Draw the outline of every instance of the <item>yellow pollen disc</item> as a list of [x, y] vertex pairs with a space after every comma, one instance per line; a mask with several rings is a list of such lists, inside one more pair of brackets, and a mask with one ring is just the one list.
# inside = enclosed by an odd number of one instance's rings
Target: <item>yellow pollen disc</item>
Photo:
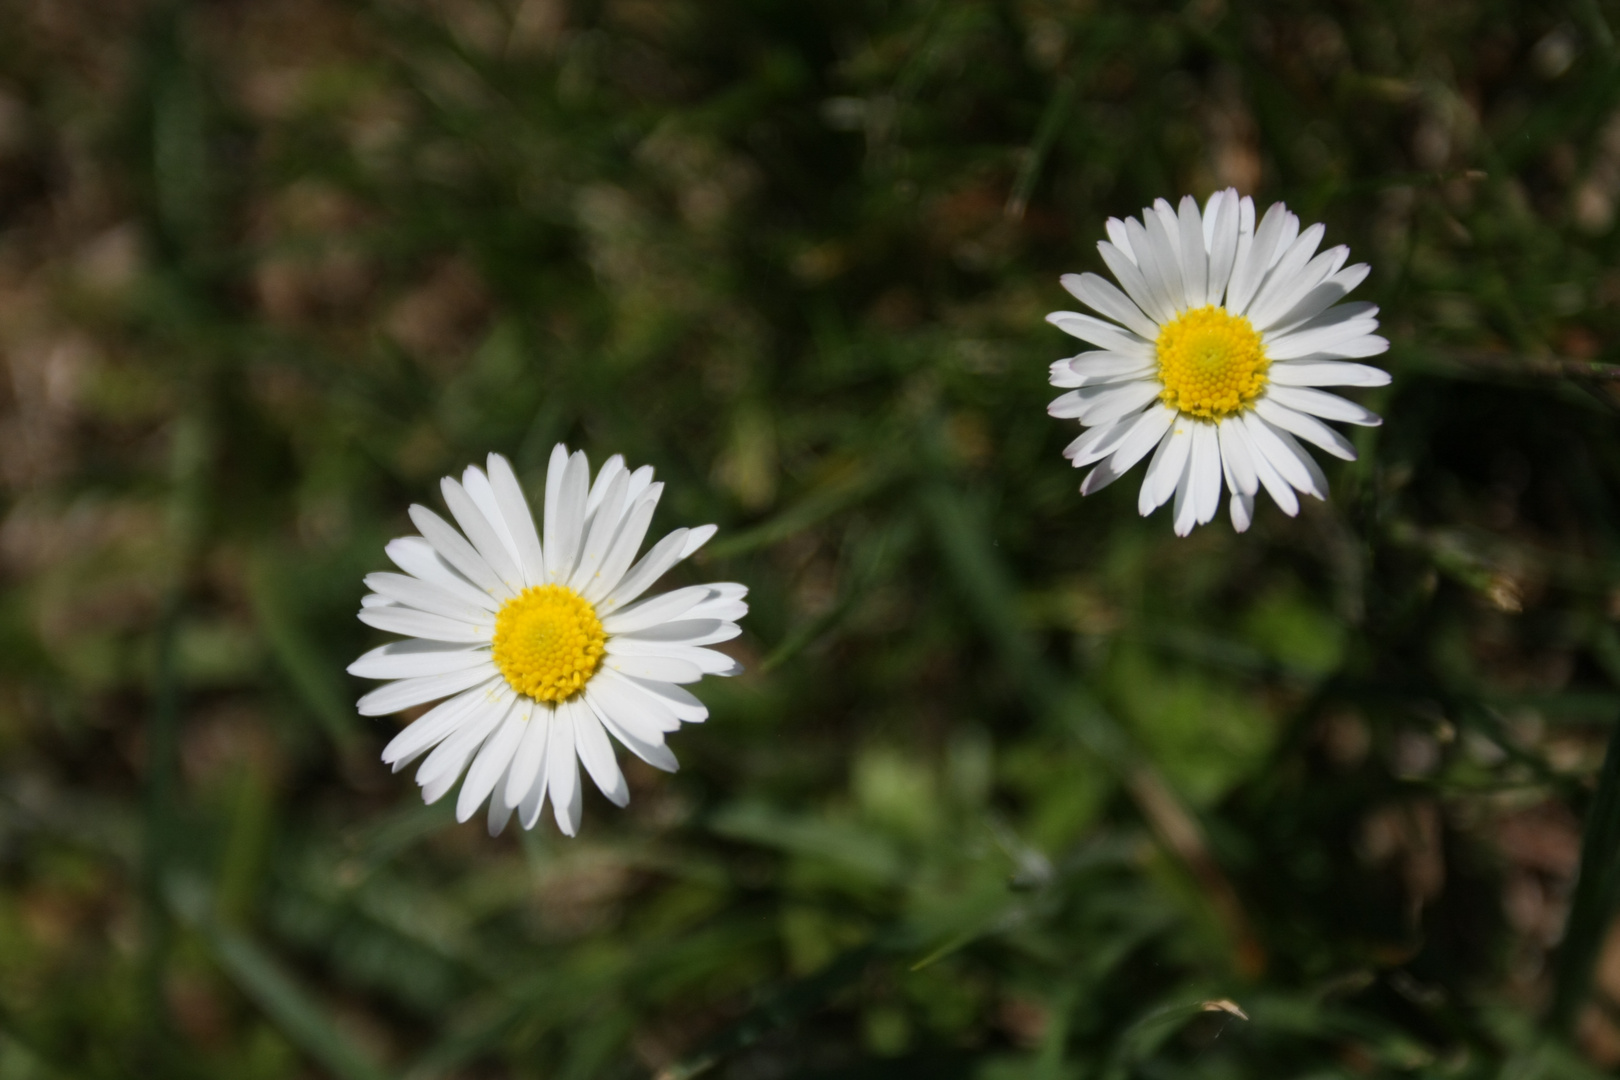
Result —
[[1162, 402], [1189, 416], [1215, 421], [1249, 408], [1266, 387], [1268, 362], [1261, 338], [1246, 317], [1230, 315], [1223, 307], [1206, 306], [1189, 310], [1163, 326], [1156, 343]]
[[539, 701], [560, 702], [580, 692], [600, 666], [605, 649], [606, 635], [592, 605], [567, 586], [550, 585], [528, 588], [504, 604], [497, 614], [491, 655], [511, 687]]

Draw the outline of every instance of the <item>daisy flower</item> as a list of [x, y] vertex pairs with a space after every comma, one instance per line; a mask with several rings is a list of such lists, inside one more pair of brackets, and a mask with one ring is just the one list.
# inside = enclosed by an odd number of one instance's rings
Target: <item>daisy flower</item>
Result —
[[1287, 515], [1298, 513], [1297, 491], [1326, 498], [1327, 480], [1301, 440], [1347, 461], [1356, 458], [1351, 444], [1324, 420], [1371, 426], [1382, 422], [1366, 408], [1317, 387], [1386, 385], [1390, 376], [1381, 369], [1352, 361], [1386, 352], [1388, 341], [1375, 334], [1377, 307], [1368, 303], [1339, 303], [1369, 273], [1366, 264], [1345, 265], [1349, 249], [1340, 245], [1317, 254], [1325, 229], [1320, 223], [1304, 229], [1282, 203], [1273, 204], [1258, 224], [1252, 200], [1230, 189], [1212, 195], [1202, 213], [1190, 195], [1175, 208], [1161, 198], [1138, 219], [1110, 219], [1099, 249], [1119, 286], [1093, 273], [1063, 276], [1064, 288], [1104, 318], [1057, 311], [1047, 321], [1098, 348], [1052, 364], [1050, 382], [1069, 391], [1050, 403], [1051, 416], [1076, 419], [1088, 429], [1064, 450], [1077, 468], [1095, 464], [1080, 488], [1084, 495], [1104, 488], [1152, 451], [1137, 503], [1143, 517], [1173, 497], [1174, 530], [1182, 537], [1217, 513], [1224, 482], [1233, 526], [1241, 533], [1252, 521], [1255, 495], [1262, 486]]
[[587, 457], [560, 444], [552, 452], [546, 479], [543, 528], [537, 527], [510, 463], [497, 454], [440, 485], [457, 528], [425, 506], [413, 505], [408, 513], [422, 535], [393, 540], [385, 551], [402, 572], [368, 574], [359, 619], [371, 627], [408, 636], [367, 652], [347, 669], [358, 677], [392, 680], [359, 700], [361, 715], [377, 716], [444, 699], [399, 733], [381, 754], [396, 772], [426, 754], [416, 776], [427, 804], [444, 796], [465, 774], [457, 804], [457, 820], [466, 821], [487, 799], [491, 835], [498, 834], [516, 810], [525, 829], [534, 827], [549, 796], [559, 829], [572, 837], [581, 817], [580, 762], [607, 799], [622, 807], [630, 797], [609, 735], [654, 767], [673, 772], [678, 765], [663, 738], [682, 724], [706, 720], [707, 710], [683, 685], [741, 670], [731, 658], [706, 646], [737, 637], [747, 589], [735, 583], [699, 585], [643, 597], [665, 572], [700, 548], [716, 531], [715, 525], [675, 529], [634, 563], [662, 491], [649, 466], [629, 471], [620, 455], [609, 458], [591, 482]]

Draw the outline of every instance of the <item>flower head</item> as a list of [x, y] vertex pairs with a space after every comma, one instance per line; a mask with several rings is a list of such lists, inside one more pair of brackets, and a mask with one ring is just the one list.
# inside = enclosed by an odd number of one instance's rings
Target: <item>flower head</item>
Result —
[[385, 550], [403, 573], [371, 573], [359, 618], [372, 627], [408, 636], [364, 654], [347, 669], [355, 676], [393, 680], [359, 700], [359, 713], [373, 717], [440, 700], [393, 739], [381, 755], [397, 771], [426, 754], [416, 776], [428, 804], [445, 795], [466, 772], [456, 806], [463, 822], [488, 800], [490, 832], [498, 833], [516, 810], [525, 829], [534, 827], [549, 796], [560, 830], [574, 836], [582, 808], [579, 762], [605, 796], [622, 807], [630, 797], [608, 734], [649, 764], [673, 773], [678, 763], [663, 741], [666, 733], [707, 718], [707, 709], [681, 685], [741, 670], [732, 659], [707, 646], [737, 637], [747, 589], [736, 584], [697, 585], [643, 598], [650, 585], [712, 537], [716, 526], [674, 530], [634, 563], [662, 491], [648, 466], [630, 472], [619, 455], [608, 459], [591, 482], [586, 456], [558, 444], [550, 459], [540, 531], [508, 461], [491, 453], [487, 472], [472, 465], [458, 480], [444, 477], [441, 491], [459, 530], [423, 505], [409, 509], [421, 536], [396, 539]]
[[1077, 419], [1088, 429], [1064, 450], [1076, 467], [1095, 465], [1080, 487], [1084, 495], [1102, 489], [1152, 452], [1137, 502], [1144, 517], [1174, 495], [1174, 530], [1183, 536], [1215, 516], [1224, 484], [1235, 529], [1245, 531], [1252, 520], [1254, 497], [1262, 486], [1289, 516], [1299, 512], [1295, 490], [1325, 499], [1328, 483], [1300, 439], [1348, 461], [1356, 456], [1349, 442], [1323, 420], [1377, 426], [1377, 415], [1318, 386], [1385, 386], [1387, 372], [1352, 360], [1382, 354], [1389, 343], [1377, 334], [1376, 306], [1366, 303], [1339, 303], [1369, 272], [1365, 263], [1346, 267], [1347, 247], [1316, 253], [1325, 229], [1319, 223], [1301, 231], [1297, 217], [1275, 203], [1256, 225], [1253, 201], [1230, 188], [1212, 195], [1201, 214], [1191, 195], [1177, 209], [1161, 198], [1138, 219], [1107, 221], [1109, 239], [1098, 246], [1119, 286], [1096, 274], [1064, 275], [1064, 288], [1105, 319], [1072, 312], [1054, 312], [1047, 321], [1098, 348], [1051, 365], [1051, 384], [1070, 390], [1048, 406], [1051, 416]]

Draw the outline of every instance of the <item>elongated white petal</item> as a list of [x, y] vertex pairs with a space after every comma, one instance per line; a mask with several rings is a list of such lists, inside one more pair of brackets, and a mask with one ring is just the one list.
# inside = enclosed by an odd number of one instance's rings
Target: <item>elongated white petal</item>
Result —
[[423, 537], [405, 537], [390, 541], [385, 548], [385, 553], [400, 569], [461, 599], [494, 612], [501, 606], [499, 601], [456, 570]]
[[384, 572], [368, 574], [364, 580], [366, 585], [380, 594], [408, 607], [468, 623], [475, 626], [492, 625], [491, 613], [486, 607], [469, 602], [437, 586], [407, 575]]
[[1202, 217], [1195, 199], [1189, 195], [1183, 197], [1178, 208], [1179, 243], [1182, 274], [1189, 308], [1206, 303], [1209, 274], [1209, 259], [1206, 246]]
[[549, 739], [549, 730], [554, 706], [524, 696], [519, 699], [523, 729], [521, 738], [513, 754], [502, 797], [508, 807], [517, 808], [525, 801], [542, 774], [545, 752]]
[[407, 708], [452, 696], [484, 682], [499, 673], [492, 662], [477, 667], [435, 675], [399, 679], [371, 691], [359, 700], [357, 707], [361, 716], [382, 716]]
[[1076, 312], [1061, 311], [1048, 314], [1047, 321], [1070, 335], [1109, 351], [1149, 358], [1153, 355], [1153, 343], [1120, 326]]
[[401, 606], [389, 598], [373, 593], [367, 593], [362, 597], [361, 602], [362, 608], [386, 607], [391, 606]]
[[[538, 822], [545, 806], [548, 789], [548, 772], [542, 770], [532, 783], [528, 792], [523, 798], [518, 808], [519, 818], [524, 830], [532, 830]], [[550, 725], [548, 721], [547, 728], [548, 737]]]
[[1211, 521], [1218, 510], [1222, 484], [1221, 451], [1216, 424], [1205, 422], [1195, 424], [1189, 464], [1190, 497], [1193, 503], [1197, 522], [1202, 525]]
[[731, 640], [740, 635], [741, 629], [736, 623], [720, 619], [704, 618], [672, 621], [629, 634], [619, 636], [618, 640], [642, 640], [695, 646], [713, 644]]
[[1172, 291], [1172, 287], [1153, 252], [1145, 226], [1135, 218], [1128, 218], [1125, 223], [1128, 236], [1141, 277], [1152, 300], [1152, 306], [1143, 308], [1160, 323], [1167, 322], [1180, 312], [1179, 294]]
[[609, 801], [620, 807], [627, 805], [630, 797], [628, 786], [616, 760], [608, 735], [599, 719], [584, 701], [578, 699], [566, 703], [572, 714], [578, 755], [586, 770], [598, 788]]
[[588, 460], [582, 451], [577, 451], [570, 456], [564, 472], [557, 500], [557, 519], [553, 541], [553, 522], [547, 518], [545, 552], [549, 580], [559, 584], [567, 581], [577, 560], [584, 537], [589, 476]]
[[1151, 341], [1157, 338], [1159, 327], [1129, 297], [1113, 284], [1094, 273], [1064, 274], [1059, 281], [1072, 295], [1101, 315], [1123, 325], [1144, 339]]
[[664, 733], [677, 731], [682, 721], [665, 698], [646, 689], [646, 684], [609, 670], [603, 678], [595, 679], [587, 686], [586, 695], [596, 702], [601, 709], [620, 719], [629, 729], [642, 731], [644, 737], [661, 739]]
[[1298, 500], [1292, 488], [1250, 438], [1247, 424], [1240, 418], [1233, 418], [1233, 435], [1244, 441], [1259, 480], [1278, 507], [1291, 517], [1297, 515], [1299, 508]]
[[618, 533], [629, 477], [621, 468], [607, 486], [598, 508], [591, 518], [578, 561], [567, 584], [576, 591], [582, 591], [586, 586], [597, 582], [614, 536]]
[[1186, 309], [1186, 292], [1177, 245], [1177, 224], [1174, 212], [1165, 204], [1164, 212], [1144, 213], [1146, 249], [1142, 263], [1144, 274], [1150, 285], [1154, 285], [1156, 276], [1158, 291], [1167, 298], [1173, 310], [1179, 313]]
[[605, 615], [632, 603], [677, 562], [685, 542], [687, 530], [677, 529], [662, 539], [622, 577], [619, 583], [596, 605], [599, 615]]
[[[653, 485], [638, 498], [635, 505], [621, 523], [608, 548], [595, 575], [582, 586], [581, 596], [594, 603], [609, 595], [623, 583], [627, 572], [645, 537], [663, 489], [662, 483]], [[690, 530], [680, 530], [690, 538]], [[685, 541], [681, 545], [684, 552]]]
[[1278, 432], [1257, 415], [1251, 412], [1243, 415], [1243, 421], [1253, 449], [1270, 463], [1275, 469], [1291, 486], [1301, 491], [1322, 496], [1314, 483], [1309, 469], [1296, 453], [1279, 436]]
[[1135, 260], [1126, 231], [1125, 223], [1117, 218], [1109, 217], [1105, 223], [1105, 231], [1114, 245], [1119, 249], [1122, 254], [1134, 264]]
[[1254, 500], [1252, 495], [1238, 493], [1232, 495], [1229, 501], [1229, 513], [1235, 531], [1241, 533], [1247, 531], [1252, 521]]
[[1226, 303], [1227, 309], [1234, 314], [1245, 314], [1271, 264], [1271, 258], [1289, 218], [1283, 203], [1276, 203], [1269, 208], [1254, 231], [1252, 241], [1235, 265]]
[[1326, 419], [1347, 422], [1363, 426], [1378, 426], [1383, 422], [1376, 414], [1346, 399], [1315, 389], [1285, 386], [1272, 383], [1267, 390], [1267, 396], [1294, 410]]
[[1304, 490], [1322, 500], [1327, 498], [1329, 487], [1327, 479], [1312, 454], [1287, 431], [1267, 424], [1273, 435], [1285, 446], [1288, 452], [1304, 467], [1311, 485]]
[[1387, 385], [1390, 381], [1389, 372], [1368, 365], [1327, 361], [1299, 361], [1301, 362], [1273, 364], [1267, 372], [1272, 382], [1289, 386], [1332, 386], [1339, 385], [1373, 387]]
[[437, 641], [463, 643], [489, 643], [493, 634], [493, 618], [486, 626], [476, 626], [466, 622], [403, 607], [385, 607], [363, 608], [359, 614], [360, 621], [377, 629]]
[[462, 486], [451, 477], [441, 479], [441, 492], [456, 522], [479, 555], [514, 596], [524, 588], [523, 577], [508, 546]]
[[694, 683], [700, 681], [704, 673], [703, 669], [689, 660], [662, 656], [644, 656], [616, 655], [604, 658], [603, 668], [629, 676], [672, 683]]
[[622, 455], [615, 454], [602, 464], [588, 493], [586, 505], [586, 515], [591, 516], [595, 515], [599, 507], [603, 505], [611, 484], [623, 475], [628, 482], [629, 475]]
[[542, 546], [529, 505], [510, 463], [502, 455], [491, 453], [487, 460], [489, 482], [500, 514], [513, 541], [526, 585], [544, 584], [545, 572]]
[[607, 615], [602, 620], [603, 629], [610, 635], [628, 633], [656, 625], [679, 617], [710, 596], [711, 590], [707, 585], [691, 586], [655, 596]]
[[1220, 420], [1218, 427], [1222, 463], [1232, 491], [1251, 496], [1257, 492], [1259, 482], [1247, 441], [1240, 436], [1240, 422], [1231, 416]]
[[505, 776], [525, 729], [522, 712], [514, 701], [500, 724], [485, 742], [469, 767], [457, 800], [456, 815], [459, 822], [466, 822], [493, 792], [497, 783]]
[[678, 771], [678, 761], [664, 743], [660, 732], [647, 730], [636, 713], [612, 713], [599, 704], [599, 699], [588, 690], [584, 700], [598, 719], [615, 738], [640, 759], [657, 768], [672, 773]]
[[1094, 493], [1124, 474], [1161, 442], [1177, 415], [1175, 410], [1161, 404], [1149, 409], [1126, 424], [1120, 438], [1114, 441], [1115, 448], [1109, 460], [1088, 475], [1081, 488], [1082, 495]]
[[1256, 412], [1269, 423], [1308, 441], [1343, 460], [1353, 461], [1357, 457], [1354, 447], [1338, 432], [1314, 417], [1289, 408], [1276, 401], [1273, 397], [1267, 396], [1256, 401], [1254, 407]]
[[423, 789], [424, 801], [431, 804], [448, 791], [460, 776], [468, 761], [504, 718], [510, 705], [511, 694], [491, 700], [479, 700], [463, 723], [431, 752], [417, 771], [416, 780]]
[[559, 442], [553, 449], [548, 464], [544, 495], [542, 522], [543, 552], [545, 560], [547, 582], [555, 580], [554, 563], [551, 550], [560, 542], [561, 530], [561, 515], [559, 506], [570, 459], [567, 447]]
[[718, 526], [714, 524], [708, 524], [689, 529], [687, 538], [682, 547], [680, 558], [683, 560], [690, 557], [703, 547], [718, 531]]
[[1240, 212], [1235, 189], [1229, 189], [1214, 196], [1214, 220], [1206, 212], [1206, 226], [1209, 230], [1209, 278], [1207, 283], [1205, 303], [1211, 305], [1220, 304], [1230, 280], [1238, 249]]
[[1183, 472], [1191, 447], [1193, 420], [1178, 416], [1171, 426], [1169, 434], [1161, 441], [1145, 474], [1138, 504], [1139, 513], [1144, 516], [1169, 499], [1174, 492]]
[[658, 699], [683, 723], [702, 723], [708, 718], [708, 711], [701, 701], [682, 686], [660, 681], [621, 676], [615, 673], [612, 678], [621, 680], [635, 689]]
[[1100, 241], [1098, 248], [1106, 264], [1130, 299], [1159, 326], [1174, 317], [1174, 312], [1148, 285], [1138, 264], [1115, 244]]
[[1129, 430], [1133, 420], [1107, 425], [1099, 425], [1086, 430], [1066, 447], [1062, 454], [1078, 469], [1113, 454]]
[[557, 825], [564, 835], [576, 836], [582, 808], [582, 794], [579, 782], [574, 726], [569, 712], [561, 708], [554, 712], [546, 758], [549, 792]]
[[381, 760], [390, 765], [413, 759], [426, 749], [436, 744], [455, 730], [496, 692], [496, 681], [492, 680], [441, 703], [417, 719], [397, 734], [382, 751]]
[[1190, 534], [1196, 523], [1196, 504], [1192, 496], [1193, 457], [1190, 451], [1176, 486], [1172, 508], [1173, 529], [1176, 535], [1184, 537]]
[[516, 579], [509, 582], [516, 592], [527, 586], [527, 576], [514, 534], [507, 522], [489, 477], [485, 472], [474, 465], [469, 465], [464, 471], [461, 480], [461, 486], [498, 539], [516, 573]]
[[1251, 308], [1249, 317], [1255, 328], [1263, 332], [1281, 324], [1307, 295], [1342, 265], [1349, 250], [1341, 245], [1307, 259], [1300, 252], [1313, 249], [1325, 231], [1325, 226], [1314, 225], [1299, 237], [1294, 247], [1272, 273]]
[[409, 508], [409, 515], [423, 536], [446, 562], [475, 586], [501, 601], [511, 598], [515, 593], [466, 538], [431, 510], [418, 504]]
[[1272, 361], [1279, 362], [1309, 357], [1315, 354], [1348, 355], [1340, 352], [1340, 346], [1352, 344], [1369, 335], [1377, 328], [1377, 320], [1368, 318], [1355, 320], [1336, 325], [1323, 326], [1291, 332], [1277, 340], [1266, 342], [1266, 353]]
[[368, 651], [348, 666], [347, 672], [360, 678], [391, 679], [437, 675], [471, 668], [490, 662], [489, 650], [476, 646], [447, 644], [423, 639], [408, 639], [392, 642]]

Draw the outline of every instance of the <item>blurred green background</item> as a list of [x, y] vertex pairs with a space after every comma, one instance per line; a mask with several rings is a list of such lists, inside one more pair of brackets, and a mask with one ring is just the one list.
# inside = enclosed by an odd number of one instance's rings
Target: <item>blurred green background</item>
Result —
[[[0, 1077], [783, 1078], [1590, 1077], [1620, 1066], [1620, 760], [1601, 765], [1620, 699], [1620, 319], [1620, 5], [1605, 2], [929, 0], [0, 0]], [[655, 464], [669, 488], [655, 528], [719, 521], [722, 534], [683, 575], [751, 585], [741, 678], [704, 684], [712, 719], [671, 739], [684, 769], [668, 777], [625, 757], [634, 801], [621, 813], [591, 791], [580, 839], [461, 826], [376, 760], [399, 721], [357, 718], [346, 663], [381, 638], [354, 620], [362, 578], [442, 475], [500, 450], [534, 490], [554, 441]], [[1094, 269], [1105, 217], [1229, 184], [1290, 206], [1374, 268], [1358, 296], [1382, 304], [1394, 386], [1362, 396], [1387, 422], [1356, 433], [1359, 463], [1326, 462], [1334, 496], [1289, 520], [1267, 502], [1242, 538], [1221, 520], [1178, 542], [1167, 512], [1138, 520], [1133, 479], [1082, 502], [1061, 451], [1077, 428], [1045, 416], [1047, 364], [1076, 348], [1041, 317], [1071, 304], [1057, 275]]]

